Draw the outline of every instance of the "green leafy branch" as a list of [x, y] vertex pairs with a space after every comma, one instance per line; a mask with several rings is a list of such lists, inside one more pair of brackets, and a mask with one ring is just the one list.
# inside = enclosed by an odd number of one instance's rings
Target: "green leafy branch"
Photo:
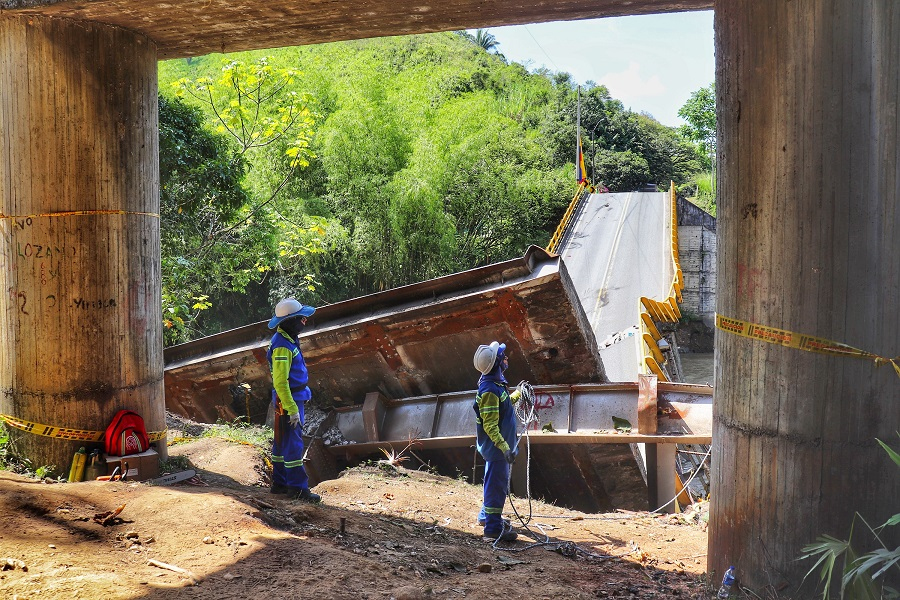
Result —
[[171, 84], [178, 97], [190, 96], [211, 110], [217, 122], [216, 132], [229, 134], [238, 145], [242, 154], [253, 148], [260, 148], [280, 142], [285, 144], [285, 154], [297, 162], [290, 166], [306, 166], [311, 155], [309, 148], [314, 120], [308, 106], [310, 95], [293, 90], [296, 80], [302, 73], [294, 69], [276, 69], [270, 65], [271, 57], [262, 57], [252, 64], [237, 60], [226, 61], [222, 68], [222, 75], [218, 80], [208, 77], [178, 79]]
[[209, 296], [205, 295], [195, 296], [186, 301], [171, 291], [164, 289], [162, 295], [162, 303], [164, 334], [167, 343], [177, 343], [190, 338], [190, 333], [201, 312], [212, 307]]
[[231, 136], [238, 146], [240, 156], [252, 150], [280, 144], [287, 161], [287, 171], [265, 200], [252, 207], [242, 219], [207, 236], [203, 246], [197, 250], [201, 258], [208, 252], [212, 242], [250, 221], [260, 210], [272, 203], [300, 168], [307, 167], [315, 156], [311, 149], [314, 119], [308, 107], [310, 95], [294, 89], [301, 72], [295, 69], [277, 69], [271, 65], [272, 57], [261, 57], [252, 65], [240, 60], [224, 61], [220, 78], [200, 77], [196, 79], [180, 78], [171, 84], [176, 94], [181, 97], [189, 96], [209, 109], [217, 122], [216, 130]]
[[[817, 559], [806, 575], [803, 580], [818, 569], [820, 578], [824, 583], [823, 600], [830, 598], [831, 585], [836, 565], [841, 561], [841, 578], [840, 599], [847, 597], [857, 600], [887, 600], [900, 598], [900, 592], [886, 585], [880, 585], [879, 581], [891, 570], [900, 571], [900, 547], [890, 550], [879, 535], [885, 528], [900, 525], [900, 513], [894, 515], [883, 524], [874, 528], [857, 512], [854, 516], [848, 540], [841, 540], [826, 534], [819, 536], [815, 542], [804, 547], [799, 560]], [[858, 556], [852, 545], [853, 533], [858, 519], [863, 523], [881, 547]], [[900, 467], [900, 455], [881, 440], [875, 439], [895, 463]]]

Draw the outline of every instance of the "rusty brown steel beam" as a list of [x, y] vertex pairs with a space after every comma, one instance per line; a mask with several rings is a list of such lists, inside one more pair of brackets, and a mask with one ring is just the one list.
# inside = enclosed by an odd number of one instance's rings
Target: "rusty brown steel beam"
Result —
[[247, 0], [184, 0], [174, 3], [164, 0], [1, 0], [0, 15], [43, 16], [83, 21], [94, 21], [131, 30], [147, 37], [157, 45], [160, 59], [182, 58], [200, 55], [378, 37], [461, 30], [470, 28], [709, 9], [713, 8], [713, 0], [638, 0], [631, 2], [616, 0], [556, 0], [552, 2], [534, 2], [527, 0], [498, 0], [488, 3], [476, 0], [398, 2], [393, 0], [371, 0], [348, 2], [273, 0], [266, 2]]
[[[301, 344], [310, 372], [314, 403], [323, 408], [361, 404], [370, 392], [378, 391], [388, 400], [471, 389], [478, 376], [471, 363], [476, 346], [495, 340], [506, 342], [511, 355], [510, 380], [568, 384], [606, 381], [596, 342], [561, 259], [533, 246], [524, 257], [319, 308], [301, 337]], [[264, 417], [271, 389], [265, 350], [272, 332], [262, 322], [169, 348], [164, 352], [166, 401], [168, 409], [198, 421], [212, 422], [230, 407], [236, 414], [244, 414], [249, 403], [258, 423]]]
[[637, 430], [643, 434], [656, 434], [658, 426], [657, 418], [658, 410], [657, 396], [658, 392], [658, 378], [654, 375], [649, 375], [639, 374], [638, 379], [638, 409]]

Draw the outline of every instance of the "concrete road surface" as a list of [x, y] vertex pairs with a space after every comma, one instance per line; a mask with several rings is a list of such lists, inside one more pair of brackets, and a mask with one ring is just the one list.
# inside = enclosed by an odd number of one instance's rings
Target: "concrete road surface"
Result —
[[667, 193], [620, 193], [592, 194], [579, 209], [559, 252], [573, 281], [598, 343], [602, 346], [605, 340], [613, 343], [599, 351], [610, 381], [637, 381], [641, 360], [639, 303], [641, 295], [663, 301], [668, 295], [673, 275], [670, 223], [671, 210]]

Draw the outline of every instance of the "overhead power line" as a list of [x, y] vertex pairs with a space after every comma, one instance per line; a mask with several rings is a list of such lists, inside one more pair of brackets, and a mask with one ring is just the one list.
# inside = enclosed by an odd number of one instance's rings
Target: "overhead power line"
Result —
[[535, 43], [544, 54], [555, 69], [558, 73], [560, 71], [559, 67], [555, 63], [550, 56], [538, 41], [528, 28], [527, 26], [522, 26], [525, 30], [534, 41]]

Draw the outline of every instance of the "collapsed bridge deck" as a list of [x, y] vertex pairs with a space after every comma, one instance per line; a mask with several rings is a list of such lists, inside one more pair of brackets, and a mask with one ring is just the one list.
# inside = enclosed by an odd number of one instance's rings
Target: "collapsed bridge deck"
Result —
[[[516, 382], [523, 379], [542, 384], [598, 383], [607, 381], [594, 337], [561, 258], [532, 246], [523, 257], [319, 308], [299, 340], [309, 369], [314, 404], [323, 409], [361, 404], [370, 391], [395, 399], [470, 389], [478, 378], [471, 361], [475, 347], [494, 340], [504, 341], [512, 358], [508, 377]], [[271, 393], [271, 384], [265, 352], [272, 333], [262, 322], [169, 348], [165, 352], [165, 384], [167, 409], [199, 421], [210, 422], [244, 416], [255, 422], [264, 422]]]
[[[574, 283], [561, 257], [532, 246], [523, 257], [319, 308], [300, 339], [309, 370], [314, 406], [331, 412], [325, 423], [337, 427], [347, 442], [327, 447], [317, 432], [309, 432], [310, 475], [313, 482], [337, 476], [340, 469], [416, 439], [416, 458], [447, 475], [472, 472], [472, 481], [481, 480], [473, 447], [471, 404], [477, 373], [471, 364], [474, 348], [496, 339], [506, 343], [511, 357], [508, 381], [530, 380], [542, 394], [539, 414], [550, 430], [528, 438], [535, 443], [533, 481], [537, 494], [580, 510], [645, 509], [658, 506], [676, 492], [676, 445], [710, 443], [712, 389], [704, 386], [657, 387], [656, 378], [624, 370], [633, 381], [609, 383], [597, 342], [597, 285], [616, 288], [621, 323], [637, 322], [637, 298], [667, 277], [652, 275], [665, 266], [666, 254], [647, 241], [668, 237], [663, 225], [665, 194], [591, 196], [564, 247], [579, 277]], [[231, 420], [242, 416], [254, 422], [265, 422], [271, 396], [271, 381], [265, 354], [271, 333], [262, 322], [166, 349], [165, 383], [167, 409], [199, 421]], [[625, 282], [635, 279], [627, 290], [608, 276], [613, 260], [601, 261], [602, 254], [646, 255], [650, 270], [623, 274]], [[613, 246], [589, 242], [588, 233], [613, 226]], [[624, 434], [613, 429], [612, 416], [634, 423], [634, 431]], [[524, 487], [522, 466], [513, 470], [513, 487]], [[638, 210], [605, 211], [614, 201]], [[624, 356], [636, 355], [635, 345], [623, 344]]]

